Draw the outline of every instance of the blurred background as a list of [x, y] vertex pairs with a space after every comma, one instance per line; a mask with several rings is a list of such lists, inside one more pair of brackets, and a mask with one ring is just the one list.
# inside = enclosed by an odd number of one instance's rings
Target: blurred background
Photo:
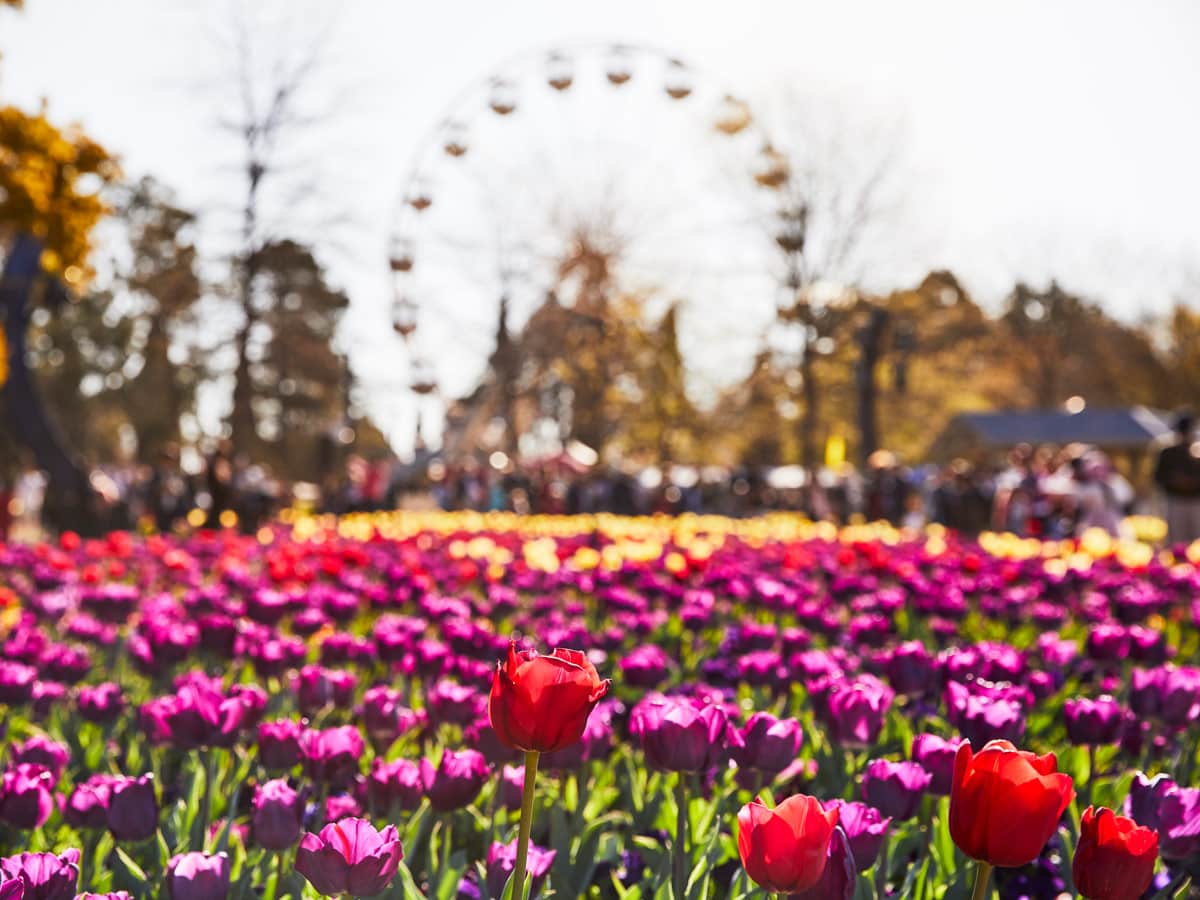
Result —
[[0, 1], [0, 336], [0, 537], [17, 529], [254, 525], [288, 505], [343, 511], [407, 505], [545, 512], [758, 512], [782, 507], [842, 521], [858, 516], [1049, 536], [1148, 527], [1130, 513], [1176, 514], [1172, 538], [1198, 537], [1180, 517], [1200, 493], [1189, 415], [1200, 384], [1199, 120], [1189, 112], [1200, 89], [1200, 10], [1193, 3], [1016, 2], [993, 14], [949, 2], [751, 3], [740, 9], [650, 0], [580, 10], [546, 2], [417, 6], [380, 2], [321, 3]]

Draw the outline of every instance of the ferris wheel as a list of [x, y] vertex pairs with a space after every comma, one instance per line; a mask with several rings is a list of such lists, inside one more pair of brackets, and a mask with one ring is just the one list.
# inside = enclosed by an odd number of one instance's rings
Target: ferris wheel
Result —
[[714, 85], [681, 60], [659, 50], [623, 45], [591, 45], [522, 54], [467, 87], [420, 145], [399, 197], [390, 243], [390, 267], [393, 279], [392, 323], [408, 354], [412, 390], [421, 397], [458, 397], [470, 392], [486, 369], [501, 321], [516, 331], [554, 290], [564, 304], [563, 261], [572, 254], [594, 252], [610, 263], [613, 287], [643, 296], [648, 319], [678, 303], [680, 345], [692, 384], [701, 392], [745, 370], [762, 329], [775, 313], [777, 284], [769, 272], [777, 243], [769, 224], [789, 175], [786, 161], [761, 130], [746, 102]]

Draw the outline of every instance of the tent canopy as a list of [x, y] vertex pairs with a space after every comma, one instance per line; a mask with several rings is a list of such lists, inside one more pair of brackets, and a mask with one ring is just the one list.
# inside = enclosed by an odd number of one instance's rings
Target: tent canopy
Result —
[[1142, 450], [1171, 431], [1169, 415], [1143, 407], [1114, 409], [1086, 409], [1074, 413], [1058, 410], [1008, 411], [960, 414], [952, 420], [938, 443], [956, 445], [971, 444], [991, 450], [1005, 449], [1020, 443], [1063, 445], [1076, 442], [1090, 444], [1108, 450]]

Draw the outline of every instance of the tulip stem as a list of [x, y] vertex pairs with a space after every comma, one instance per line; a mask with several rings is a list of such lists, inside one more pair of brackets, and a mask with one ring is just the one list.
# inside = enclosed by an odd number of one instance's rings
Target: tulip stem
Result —
[[880, 856], [876, 866], [876, 898], [882, 898], [887, 896], [887, 890], [889, 870], [890, 865], [889, 858], [890, 842], [886, 836], [882, 845]]
[[523, 900], [529, 842], [532, 828], [536, 778], [540, 753], [536, 751], [526, 751], [521, 815], [516, 858], [512, 879], [511, 900]]
[[686, 889], [686, 850], [688, 819], [688, 802], [685, 781], [686, 773], [678, 772], [675, 787], [675, 801], [677, 809], [676, 827], [672, 848], [674, 900], [684, 900]]
[[972, 900], [983, 900], [987, 896], [992, 865], [984, 861], [977, 861], [976, 866], [976, 878], [974, 888], [972, 895]]
[[205, 798], [201, 805], [202, 813], [202, 826], [200, 838], [202, 844], [207, 850], [209, 837], [208, 832], [213, 820], [215, 812], [215, 801], [217, 792], [214, 784], [216, 777], [217, 752], [215, 748], [209, 747], [198, 752], [205, 757], [205, 786]]
[[1088, 760], [1088, 771], [1087, 794], [1089, 802], [1092, 799], [1093, 791], [1097, 776], [1096, 767], [1097, 763], [1096, 746], [1090, 743], [1087, 748]]

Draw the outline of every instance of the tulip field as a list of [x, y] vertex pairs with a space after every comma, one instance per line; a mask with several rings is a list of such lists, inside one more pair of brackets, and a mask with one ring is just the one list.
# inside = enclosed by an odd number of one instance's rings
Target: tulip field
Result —
[[912, 535], [881, 526], [834, 528], [783, 515], [743, 520], [401, 513], [343, 518], [290, 518], [250, 535], [226, 531], [0, 544], [0, 900], [70, 900], [77, 897], [270, 900], [325, 897], [694, 900], [779, 896], [833, 900], [1189, 896], [1200, 860], [1200, 547], [1159, 549], [1091, 534], [1076, 542], [1043, 543], [995, 534], [971, 542], [935, 529]]

